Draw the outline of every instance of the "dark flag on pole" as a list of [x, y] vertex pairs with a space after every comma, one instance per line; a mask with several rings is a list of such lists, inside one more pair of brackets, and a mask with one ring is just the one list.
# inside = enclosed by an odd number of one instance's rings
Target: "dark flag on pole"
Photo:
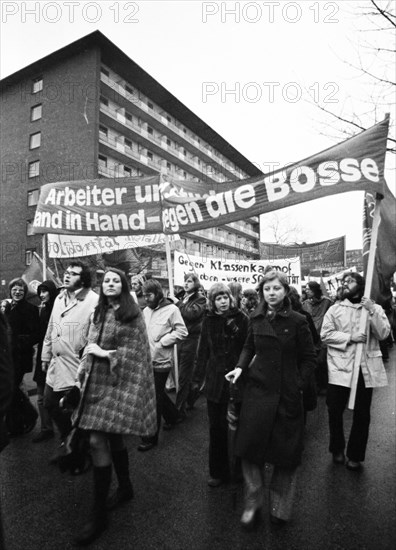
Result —
[[[30, 264], [26, 269], [22, 275], [22, 279], [25, 281], [28, 286], [28, 291], [27, 300], [32, 303], [36, 305], [40, 302], [37, 295], [37, 289], [39, 285], [43, 282], [43, 269], [42, 260], [39, 255], [35, 252], [33, 252], [32, 260]], [[47, 268], [46, 273], [46, 280], [52, 280], [56, 286], [61, 286], [61, 282], [52, 271], [51, 269]]]
[[[390, 285], [394, 274], [396, 270], [396, 199], [386, 184], [384, 187], [384, 197], [381, 201], [380, 206], [380, 216], [381, 220], [379, 226], [371, 295], [371, 298], [384, 307], [391, 299]], [[363, 258], [364, 274], [366, 275], [369, 250], [370, 246], [373, 217], [375, 202], [375, 197], [373, 194], [366, 192], [364, 202], [363, 225]]]

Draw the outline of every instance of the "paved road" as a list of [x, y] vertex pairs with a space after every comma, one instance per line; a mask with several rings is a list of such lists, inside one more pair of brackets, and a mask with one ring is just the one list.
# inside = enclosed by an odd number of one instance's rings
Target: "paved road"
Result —
[[[207, 427], [205, 403], [201, 398], [187, 421], [172, 432], [162, 432], [160, 447], [145, 454], [136, 453], [137, 437], [129, 440], [131, 465], [136, 495], [134, 501], [112, 515], [110, 526], [98, 542], [90, 547], [95, 550], [236, 550], [393, 550], [396, 546], [395, 519], [395, 380], [396, 350], [393, 348], [387, 368], [390, 386], [374, 391], [370, 440], [364, 470], [360, 473], [349, 472], [342, 466], [334, 466], [327, 451], [328, 438], [327, 419], [324, 397], [320, 398], [318, 409], [308, 416], [306, 444], [293, 520], [282, 530], [273, 529], [268, 520], [268, 505], [264, 508], [263, 519], [257, 531], [250, 533], [241, 532], [239, 522], [242, 506], [242, 487], [238, 489], [236, 509], [232, 508], [231, 489], [226, 486], [215, 489], [207, 488]], [[73, 478], [46, 464], [55, 448], [55, 441], [33, 445], [31, 441], [32, 434], [12, 441], [0, 457], [1, 498], [7, 550], [66, 550], [72, 548], [71, 540], [73, 532], [86, 516], [91, 496], [91, 474]], [[347, 425], [352, 413], [347, 412]]]

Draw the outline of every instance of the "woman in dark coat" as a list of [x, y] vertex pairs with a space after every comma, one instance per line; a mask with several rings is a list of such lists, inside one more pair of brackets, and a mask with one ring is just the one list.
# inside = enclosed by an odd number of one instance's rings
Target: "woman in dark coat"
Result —
[[177, 344], [178, 356], [178, 383], [179, 387], [176, 398], [176, 406], [178, 410], [179, 417], [179, 421], [183, 421], [186, 416], [186, 405], [189, 394], [196, 353], [204, 314], [206, 307], [206, 300], [204, 296], [198, 292], [200, 285], [197, 275], [190, 273], [185, 275], [185, 283], [184, 287], [185, 293], [182, 299], [177, 303], [188, 331], [188, 336]]
[[237, 367], [225, 377], [235, 382], [245, 370], [247, 376], [235, 445], [235, 454], [242, 458], [242, 466], [246, 488], [246, 501], [241, 523], [244, 528], [252, 528], [263, 501], [263, 468], [266, 463], [272, 464], [274, 468], [270, 488], [270, 518], [273, 523], [282, 524], [290, 518], [296, 483], [296, 469], [300, 463], [303, 446], [304, 418], [302, 392], [315, 366], [316, 355], [307, 321], [303, 316], [292, 310], [287, 294], [289, 289], [287, 279], [282, 273], [271, 271], [264, 275], [261, 284], [264, 299], [251, 317], [248, 336]]
[[[107, 511], [133, 498], [133, 490], [129, 474], [129, 458], [123, 435], [132, 434], [143, 436], [149, 436], [155, 433], [157, 428], [154, 378], [146, 326], [139, 307], [130, 294], [126, 277], [119, 269], [108, 268], [103, 278], [99, 300], [90, 325], [87, 344], [78, 371], [78, 379], [83, 385], [83, 396], [74, 417], [79, 418], [78, 427], [88, 431], [93, 462], [94, 488], [94, 506], [91, 520], [86, 523], [74, 542], [80, 545], [86, 545], [96, 539], [107, 526]], [[107, 500], [111, 479], [112, 463], [117, 476], [118, 487], [115, 493]]]
[[54, 437], [54, 433], [52, 421], [48, 410], [44, 407], [43, 403], [46, 374], [42, 369], [41, 355], [43, 344], [55, 299], [58, 294], [58, 290], [54, 282], [50, 280], [46, 280], [37, 287], [37, 294], [41, 302], [39, 309], [39, 328], [40, 336], [36, 358], [36, 364], [33, 379], [37, 385], [37, 405], [39, 410], [41, 425], [40, 432], [31, 440], [35, 443], [43, 442]]
[[216, 487], [229, 480], [229, 473], [227, 408], [229, 399], [229, 385], [225, 379], [225, 374], [232, 370], [236, 364], [243, 347], [247, 334], [248, 319], [241, 311], [235, 308], [233, 298], [230, 290], [224, 283], [216, 283], [209, 289], [209, 310], [203, 320], [193, 377], [193, 388], [200, 388], [205, 378], [205, 385], [204, 392], [206, 396], [209, 421], [209, 473], [208, 486]]
[[33, 370], [33, 360], [34, 346], [39, 340], [39, 316], [37, 307], [29, 303], [26, 299], [28, 288], [22, 278], [15, 278], [9, 284], [11, 306], [6, 316], [11, 332], [11, 350], [14, 379], [14, 391], [11, 406], [7, 415], [7, 425], [11, 435], [19, 435], [30, 432], [34, 428], [38, 415], [29, 399], [20, 388], [24, 375]]

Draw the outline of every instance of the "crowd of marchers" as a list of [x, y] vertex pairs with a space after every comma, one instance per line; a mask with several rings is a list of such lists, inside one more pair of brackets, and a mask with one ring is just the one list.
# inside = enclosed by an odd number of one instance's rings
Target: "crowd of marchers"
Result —
[[[9, 283], [10, 298], [1, 303], [0, 450], [15, 438], [30, 433], [39, 419], [40, 430], [31, 442], [42, 443], [59, 436], [59, 448], [48, 462], [58, 464], [71, 429], [76, 425], [88, 435], [93, 468], [94, 500], [89, 518], [73, 539], [79, 545], [88, 545], [106, 529], [109, 512], [134, 498], [126, 439], [131, 434], [141, 437], [137, 450], [144, 453], [158, 446], [162, 419], [164, 430], [175, 430], [187, 417], [201, 393], [206, 397], [208, 422], [208, 485], [212, 490], [232, 480], [243, 480], [245, 499], [241, 526], [252, 530], [260, 519], [264, 498], [264, 466], [270, 463], [272, 476], [269, 488], [270, 522], [281, 528], [291, 517], [303, 447], [306, 415], [317, 406], [317, 394], [326, 395], [329, 426], [329, 451], [336, 466], [344, 464], [352, 473], [362, 469], [368, 440], [373, 389], [388, 384], [384, 364], [388, 359], [388, 349], [394, 341], [394, 305], [387, 311], [364, 294], [365, 278], [351, 271], [344, 274], [335, 302], [324, 296], [319, 283], [309, 281], [300, 296], [281, 272], [268, 268], [257, 288], [243, 291], [239, 283], [215, 283], [206, 293], [195, 273], [186, 273], [184, 287], [179, 287], [168, 297], [158, 281], [145, 275], [128, 274], [114, 268], [107, 269], [96, 293], [92, 288], [91, 272], [83, 262], [75, 260], [66, 269], [60, 290], [49, 279], [38, 286], [39, 307], [27, 301], [27, 284], [19, 277]], [[353, 385], [355, 393], [352, 428], [346, 439], [342, 419]], [[23, 379], [33, 369], [37, 391], [37, 411], [24, 390]], [[117, 480], [117, 490], [110, 494], [113, 469]], [[233, 430], [233, 446], [229, 446], [229, 429]], [[172, 383], [176, 381], [176, 392], [172, 395]], [[79, 398], [71, 400], [77, 389]]]

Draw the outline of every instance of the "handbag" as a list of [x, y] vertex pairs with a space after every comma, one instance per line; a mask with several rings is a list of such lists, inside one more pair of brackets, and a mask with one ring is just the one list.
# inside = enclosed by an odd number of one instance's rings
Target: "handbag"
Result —
[[92, 466], [92, 460], [90, 452], [89, 435], [86, 431], [74, 426], [67, 436], [58, 459], [58, 465], [62, 473], [67, 471], [73, 475], [78, 475], [86, 472]]

